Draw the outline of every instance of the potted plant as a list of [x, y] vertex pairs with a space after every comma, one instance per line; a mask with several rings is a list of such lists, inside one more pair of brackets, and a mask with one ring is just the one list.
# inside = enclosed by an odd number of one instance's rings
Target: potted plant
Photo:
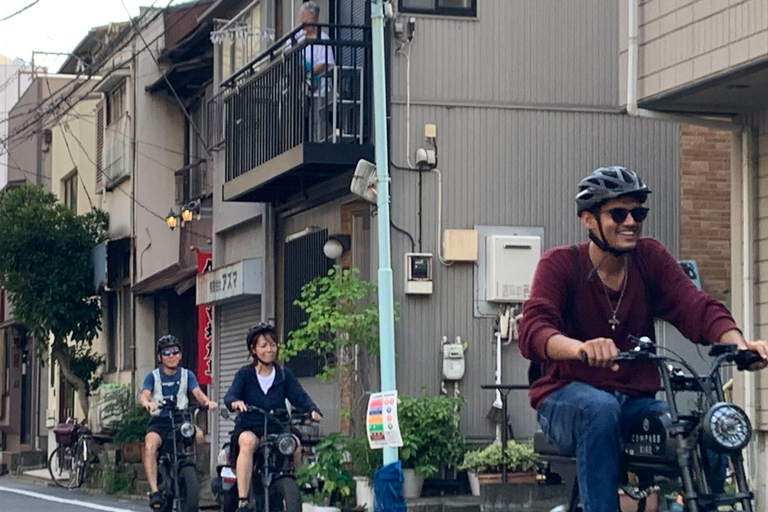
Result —
[[314, 460], [297, 468], [296, 473], [297, 482], [302, 489], [312, 489], [307, 498], [315, 505], [314, 512], [340, 512], [340, 507], [349, 506], [354, 498], [352, 494], [354, 482], [351, 474], [345, 465], [347, 454], [346, 448], [347, 442], [340, 432], [335, 432], [329, 434], [313, 448], [314, 454]]
[[120, 385], [104, 389], [110, 389], [104, 400], [101, 420], [109, 425], [110, 430], [114, 431], [114, 443], [120, 447], [123, 460], [127, 462], [141, 462], [143, 447], [143, 442], [149, 417], [149, 413], [142, 407], [137, 405], [130, 385]]
[[459, 413], [466, 399], [447, 396], [431, 397], [424, 394], [418, 397], [399, 395], [398, 417], [403, 443], [400, 453], [404, 469], [404, 496], [409, 497], [419, 497], [424, 478], [428, 478], [438, 472], [438, 466], [454, 467], [461, 459], [465, 444], [465, 439], [459, 427], [460, 418]]
[[[464, 455], [462, 462], [458, 465], [458, 469], [468, 471], [473, 494], [479, 495], [479, 485], [487, 483], [500, 483], [502, 479], [501, 472], [504, 465], [508, 468], [508, 483], [535, 483], [537, 479], [537, 471], [541, 466], [541, 462], [538, 456], [534, 451], [531, 443], [519, 443], [513, 440], [509, 440], [504, 454], [502, 457], [501, 443], [495, 443], [478, 449], [467, 451]], [[477, 479], [477, 484], [472, 485], [475, 478]]]
[[383, 454], [381, 449], [372, 449], [366, 437], [359, 436], [347, 439], [347, 450], [350, 460], [350, 471], [355, 482], [355, 496], [357, 508], [369, 512], [373, 510], [373, 492], [372, 481], [374, 472], [383, 465]]

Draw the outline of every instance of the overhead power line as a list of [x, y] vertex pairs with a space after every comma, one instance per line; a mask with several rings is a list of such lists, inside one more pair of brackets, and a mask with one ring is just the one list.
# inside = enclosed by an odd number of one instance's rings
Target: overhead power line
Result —
[[[7, 143], [14, 139], [21, 137], [31, 127], [50, 115], [60, 103], [67, 103], [70, 108], [72, 107], [68, 100], [94, 76], [95, 71], [100, 70], [98, 65], [91, 66], [92, 72], [82, 79], [83, 72], [78, 73], [73, 79], [73, 81], [79, 78], [84, 81], [75, 86], [70, 92], [55, 99], [47, 110], [39, 113], [31, 120], [18, 129], [14, 134], [9, 134], [4, 141]], [[99, 59], [103, 64], [129, 44], [132, 38], [125, 37], [133, 30], [137, 30], [141, 21], [152, 9], [157, 0], [155, 0], [150, 7], [146, 10], [135, 20], [131, 20], [133, 27], [129, 26], [118, 36], [112, 42], [124, 40], [121, 45], [114, 49], [107, 57]], [[185, 17], [183, 16], [197, 4], [190, 2], [184, 13], [148, 43], [144, 40], [146, 48], [161, 38], [171, 29]], [[145, 29], [161, 16], [166, 9], [176, 0], [170, 0], [165, 7], [157, 9], [154, 16], [142, 26], [141, 30]], [[100, 74], [102, 81], [130, 61], [132, 57], [115, 65], [105, 73]], [[47, 126], [43, 126], [26, 134], [20, 143], [27, 139], [44, 130]], [[39, 105], [31, 109], [25, 113], [17, 114], [13, 118], [28, 114], [39, 110]], [[92, 93], [99, 84], [95, 84], [87, 93], [80, 96], [83, 98]], [[70, 83], [67, 83], [54, 92], [59, 92]], [[46, 121], [50, 124], [55, 124], [58, 119]], [[210, 153], [203, 141], [203, 146], [208, 154]], [[7, 152], [9, 144], [2, 144]], [[68, 111], [64, 110], [61, 115]], [[48, 101], [48, 97], [43, 102]]]
[[[90, 66], [88, 74], [83, 70], [79, 71], [70, 82], [66, 83], [54, 92], [59, 92], [78, 79], [83, 79], [82, 83], [76, 85], [67, 93], [57, 98], [44, 98], [36, 105], [25, 112], [10, 116], [8, 120], [36, 113], [35, 117], [19, 129], [17, 133], [23, 132], [30, 126], [45, 118], [56, 107], [58, 102], [65, 102], [71, 97], [88, 81], [111, 59], [131, 42], [132, 38], [126, 37], [132, 32], [132, 28], [129, 24], [117, 35], [97, 57], [96, 62]], [[101, 79], [105, 78], [131, 60], [127, 59], [112, 67], [106, 74], [102, 74]], [[152, 11], [152, 7], [156, 4], [158, 0], [154, 0], [151, 6], [140, 15], [135, 22], [140, 23]], [[153, 22], [162, 14], [163, 9], [159, 9], [145, 26], [149, 26]], [[46, 111], [38, 112], [41, 106], [50, 100], [52, 105]], [[5, 142], [10, 140], [15, 134], [9, 134]], [[172, 4], [176, 0], [170, 0], [166, 8]], [[165, 35], [164, 31], [154, 41]], [[89, 92], [94, 91], [95, 85]]]
[[39, 3], [40, 0], [34, 0], [34, 1], [17, 11], [0, 19], [0, 22], [8, 20], [20, 14], [29, 9], [38, 3]]
[[[136, 33], [140, 38], [144, 44], [144, 49], [149, 53], [157, 68], [173, 95], [187, 120], [199, 139], [208, 156], [210, 156], [211, 153], [199, 129], [195, 124], [183, 102], [181, 100], [167, 75], [163, 70], [141, 31], [136, 24], [133, 24]], [[128, 9], [123, 0], [120, 0], [121, 3], [128, 13]], [[184, 15], [178, 17], [178, 19], [184, 18]]]

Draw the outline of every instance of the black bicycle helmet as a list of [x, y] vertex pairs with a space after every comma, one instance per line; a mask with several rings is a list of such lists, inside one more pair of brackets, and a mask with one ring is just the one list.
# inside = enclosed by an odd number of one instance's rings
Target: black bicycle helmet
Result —
[[578, 192], [575, 199], [577, 204], [577, 215], [579, 216], [585, 211], [594, 211], [605, 202], [618, 197], [628, 195], [633, 195], [643, 204], [651, 192], [635, 172], [620, 166], [611, 166], [609, 167], [601, 167], [595, 170], [578, 184]]
[[180, 343], [177, 337], [171, 334], [167, 334], [158, 339], [156, 352], [159, 354], [162, 350], [172, 346], [181, 347]]
[[246, 342], [247, 348], [249, 351], [253, 343], [261, 334], [271, 333], [276, 342], [278, 341], [277, 331], [274, 326], [266, 322], [259, 322], [251, 327], [248, 331], [246, 337]]

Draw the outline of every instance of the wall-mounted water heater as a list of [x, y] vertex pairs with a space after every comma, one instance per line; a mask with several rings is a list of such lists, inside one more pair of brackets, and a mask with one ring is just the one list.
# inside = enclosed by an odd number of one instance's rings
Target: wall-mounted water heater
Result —
[[535, 269], [541, 254], [541, 238], [537, 236], [495, 235], [486, 236], [486, 300], [490, 302], [505, 303], [523, 302], [529, 297], [531, 285]]

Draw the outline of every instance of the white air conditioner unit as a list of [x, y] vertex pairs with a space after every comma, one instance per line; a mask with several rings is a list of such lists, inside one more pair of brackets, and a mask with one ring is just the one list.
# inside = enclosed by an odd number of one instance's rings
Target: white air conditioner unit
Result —
[[374, 204], [377, 202], [376, 177], [377, 170], [375, 165], [367, 160], [362, 159], [358, 161], [350, 187], [350, 191], [354, 194]]

